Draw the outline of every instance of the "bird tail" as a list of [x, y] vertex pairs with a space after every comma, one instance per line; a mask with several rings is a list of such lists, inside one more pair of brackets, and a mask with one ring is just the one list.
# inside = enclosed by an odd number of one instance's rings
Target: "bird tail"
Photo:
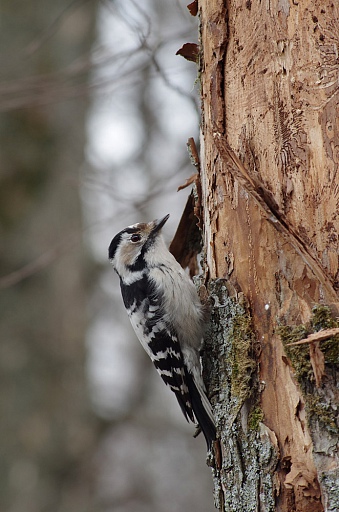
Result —
[[216, 428], [211, 405], [205, 393], [205, 390], [197, 383], [195, 381], [191, 373], [187, 370], [187, 381], [190, 397], [192, 408], [197, 421], [203, 433], [206, 440], [208, 450], [210, 450], [212, 446], [212, 442], [216, 439]]

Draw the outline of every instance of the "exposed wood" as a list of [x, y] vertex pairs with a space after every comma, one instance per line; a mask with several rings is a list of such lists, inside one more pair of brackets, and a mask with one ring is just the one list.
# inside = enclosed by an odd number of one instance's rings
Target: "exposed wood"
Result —
[[257, 177], [251, 177], [244, 165], [236, 155], [223, 137], [216, 133], [215, 136], [215, 143], [220, 155], [233, 177], [251, 197], [256, 204], [261, 208], [262, 214], [280, 234], [285, 243], [289, 243], [299, 255], [314, 274], [318, 280], [323, 289], [326, 293], [328, 301], [337, 303], [338, 298], [332, 283], [324, 271], [316, 255], [312, 255], [312, 252], [292, 226], [288, 224], [284, 214], [280, 211], [279, 206], [275, 201], [272, 193], [267, 190]]
[[[339, 45], [339, 9], [336, 3], [328, 0], [251, 2], [212, 0], [201, 0], [199, 4], [201, 23], [202, 140], [201, 173], [204, 225], [204, 245], [206, 249], [206, 279], [225, 278], [235, 293], [242, 292], [249, 306], [255, 337], [260, 343], [260, 380], [263, 384], [260, 399], [264, 427], [272, 434], [264, 439], [276, 439], [277, 452], [275, 510], [284, 511], [312, 512], [321, 511], [330, 498], [322, 482], [329, 469], [338, 468], [337, 455], [330, 450], [322, 453], [312, 444], [323, 435], [320, 431], [313, 433], [313, 442], [305, 415], [305, 400], [284, 350], [278, 331], [280, 325], [293, 326], [309, 322], [314, 304], [322, 303], [330, 306], [334, 314], [338, 315], [339, 264], [338, 259], [339, 218], [337, 213], [339, 202], [339, 177], [338, 173], [339, 135], [338, 115], [339, 109], [337, 49]], [[311, 358], [318, 386], [322, 384], [321, 346], [313, 344], [316, 349]], [[220, 480], [228, 478], [225, 465], [220, 473]]]

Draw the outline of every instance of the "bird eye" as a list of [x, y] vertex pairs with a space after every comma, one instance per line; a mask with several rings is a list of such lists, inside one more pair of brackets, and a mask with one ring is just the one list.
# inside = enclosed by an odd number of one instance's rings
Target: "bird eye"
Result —
[[139, 234], [133, 234], [130, 239], [131, 241], [135, 243], [136, 242], [140, 241], [141, 237]]

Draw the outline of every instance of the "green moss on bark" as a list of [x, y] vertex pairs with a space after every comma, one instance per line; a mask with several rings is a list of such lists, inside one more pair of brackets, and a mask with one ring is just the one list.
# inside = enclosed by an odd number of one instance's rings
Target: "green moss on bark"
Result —
[[274, 512], [274, 484], [272, 476], [275, 463], [275, 455], [269, 437], [262, 436], [260, 427], [263, 415], [259, 405], [260, 397], [257, 374], [256, 347], [256, 338], [252, 328], [251, 317], [246, 302], [240, 294], [236, 297], [230, 297], [227, 288], [227, 283], [220, 279], [210, 283], [209, 290], [211, 301], [211, 316], [209, 328], [205, 338], [205, 346], [204, 365], [206, 380], [209, 384], [209, 394], [213, 403], [218, 433], [222, 447], [222, 464], [219, 468], [214, 460], [211, 464], [214, 478], [214, 494], [216, 507], [220, 510], [231, 512], [256, 512], [261, 505], [267, 512]]
[[[339, 326], [339, 322], [333, 318], [329, 307], [324, 305], [315, 305], [312, 310], [312, 316], [308, 325], [286, 326], [281, 326], [278, 331], [282, 339], [287, 356], [288, 356], [303, 394], [306, 403], [306, 407], [309, 423], [316, 421], [321, 423], [325, 428], [334, 433], [339, 432], [337, 423], [336, 412], [329, 401], [324, 399], [323, 386], [317, 390], [315, 384], [315, 380], [310, 357], [310, 351], [308, 343], [296, 346], [289, 346], [289, 344], [305, 338], [310, 334], [325, 329], [333, 328]], [[337, 335], [327, 341], [321, 342], [320, 348], [323, 353], [328, 372], [338, 363], [339, 357], [339, 336]]]
[[251, 388], [250, 384], [252, 379], [252, 375], [256, 368], [256, 363], [253, 357], [253, 352], [254, 338], [251, 323], [251, 319], [249, 313], [244, 309], [233, 318], [232, 327], [229, 338], [232, 345], [231, 352], [232, 377], [231, 382], [231, 394], [237, 398], [241, 403], [248, 397], [251, 392]]
[[[338, 319], [333, 319], [331, 311], [328, 306], [320, 305], [316, 305], [312, 310], [313, 315], [311, 321], [311, 326], [314, 332], [323, 329], [334, 328], [339, 327], [339, 323]], [[335, 335], [330, 339], [322, 342], [320, 347], [324, 355], [325, 359], [325, 364], [339, 365], [339, 335]]]
[[253, 406], [248, 417], [248, 428], [251, 430], [258, 431], [261, 423], [263, 421], [264, 417], [263, 411], [259, 405], [255, 405], [257, 406]]

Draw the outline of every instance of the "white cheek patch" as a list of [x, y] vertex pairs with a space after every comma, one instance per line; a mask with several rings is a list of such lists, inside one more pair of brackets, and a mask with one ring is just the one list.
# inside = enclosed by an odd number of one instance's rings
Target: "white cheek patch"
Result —
[[113, 264], [117, 272], [122, 278], [132, 273], [128, 269], [128, 267], [133, 265], [139, 256], [141, 252], [142, 248], [142, 242], [136, 243], [133, 244], [130, 240], [130, 234], [124, 234], [124, 235], [117, 249], [115, 256], [113, 260]]
[[123, 265], [128, 266], [132, 265], [136, 260], [140, 254], [142, 246], [141, 247], [139, 243], [137, 244], [127, 243], [120, 255], [120, 261], [121, 261]]

